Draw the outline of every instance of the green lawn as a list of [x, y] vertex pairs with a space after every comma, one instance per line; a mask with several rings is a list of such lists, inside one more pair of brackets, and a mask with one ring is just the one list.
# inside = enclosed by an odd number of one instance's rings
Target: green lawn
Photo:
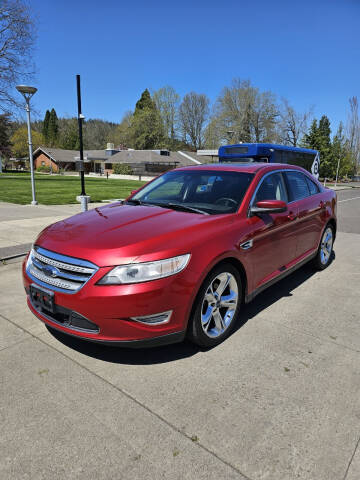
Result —
[[[56, 175], [51, 176], [43, 175], [35, 175], [36, 189], [36, 198], [39, 203], [49, 205], [76, 203], [76, 196], [81, 193], [80, 178], [76, 176], [72, 177]], [[128, 180], [97, 178], [85, 178], [86, 193], [91, 196], [91, 201], [98, 202], [108, 199], [123, 198], [127, 197], [131, 191], [138, 188], [146, 182]], [[22, 175], [0, 174], [0, 201], [22, 204], [27, 204], [31, 202], [31, 186], [30, 175]]]

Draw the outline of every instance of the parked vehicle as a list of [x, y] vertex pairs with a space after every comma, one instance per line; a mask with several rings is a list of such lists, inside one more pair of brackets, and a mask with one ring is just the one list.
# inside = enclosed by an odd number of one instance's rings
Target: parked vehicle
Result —
[[218, 153], [220, 163], [229, 162], [241, 162], [245, 163], [252, 162], [285, 163], [299, 166], [307, 170], [317, 179], [319, 178], [320, 156], [318, 151], [305, 148], [296, 147], [273, 144], [251, 143], [245, 143], [241, 144], [220, 146]]
[[241, 305], [253, 299], [258, 293], [310, 260], [320, 271], [329, 265], [336, 232], [336, 194], [323, 186], [302, 168], [285, 164], [252, 163], [248, 164], [217, 164], [180, 168], [163, 174], [133, 193], [125, 202], [119, 202], [79, 214], [49, 226], [39, 235], [23, 266], [23, 276], [29, 309], [49, 327], [86, 340], [126, 346], [160, 345], [182, 341], [186, 336], [199, 345], [210, 347], [220, 343], [231, 333], [241, 312]]

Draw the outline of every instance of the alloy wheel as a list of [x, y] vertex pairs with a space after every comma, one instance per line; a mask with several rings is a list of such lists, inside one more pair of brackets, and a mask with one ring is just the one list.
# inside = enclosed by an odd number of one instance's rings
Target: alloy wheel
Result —
[[222, 272], [212, 279], [205, 293], [202, 304], [201, 313], [201, 323], [204, 333], [211, 338], [216, 338], [223, 334], [231, 324], [238, 305], [239, 298], [238, 285], [234, 276], [228, 272]]
[[331, 227], [327, 227], [324, 233], [321, 241], [320, 252], [320, 260], [322, 265], [326, 265], [329, 261], [331, 255], [333, 243], [333, 232]]

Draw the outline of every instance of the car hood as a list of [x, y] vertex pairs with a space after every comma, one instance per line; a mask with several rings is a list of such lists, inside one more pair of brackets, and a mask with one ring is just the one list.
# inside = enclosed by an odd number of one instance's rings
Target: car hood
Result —
[[53, 224], [44, 229], [40, 234], [35, 243], [44, 248], [62, 254], [88, 260], [99, 266], [108, 266], [124, 264], [134, 261], [149, 261], [178, 255], [189, 252], [192, 245], [204, 242], [218, 222], [227, 221], [233, 215], [206, 215], [176, 211], [154, 206], [131, 205], [115, 203], [79, 214]]

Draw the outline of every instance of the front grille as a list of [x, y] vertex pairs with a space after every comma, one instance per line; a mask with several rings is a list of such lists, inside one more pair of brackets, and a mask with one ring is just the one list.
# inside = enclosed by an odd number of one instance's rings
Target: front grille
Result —
[[49, 287], [53, 290], [60, 291], [66, 293], [74, 293], [80, 290], [84, 285], [95, 273], [99, 269], [96, 265], [84, 260], [58, 254], [44, 249], [40, 247], [35, 247], [30, 253], [27, 264], [26, 269], [28, 276], [44, 287]]

